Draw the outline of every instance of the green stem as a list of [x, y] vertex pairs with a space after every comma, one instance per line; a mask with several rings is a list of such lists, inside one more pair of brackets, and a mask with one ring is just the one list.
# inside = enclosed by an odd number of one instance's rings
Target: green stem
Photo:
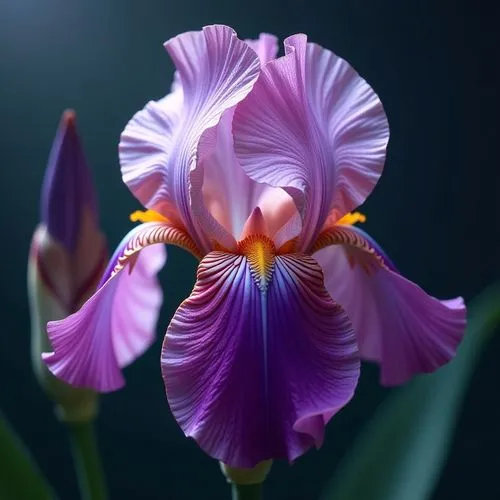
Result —
[[73, 457], [78, 478], [79, 486], [82, 500], [106, 500], [107, 496], [105, 482], [99, 453], [93, 426], [91, 422], [84, 422], [80, 423], [69, 423], [68, 427], [71, 439]]
[[239, 485], [232, 483], [232, 500], [262, 500], [262, 483], [247, 485]]

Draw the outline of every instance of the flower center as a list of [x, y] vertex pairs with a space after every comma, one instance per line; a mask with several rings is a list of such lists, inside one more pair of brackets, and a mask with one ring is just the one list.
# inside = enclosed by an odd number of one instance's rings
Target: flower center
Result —
[[239, 242], [237, 252], [247, 258], [251, 273], [261, 291], [265, 292], [271, 279], [274, 268], [274, 262], [276, 254], [276, 249], [274, 244], [270, 238], [261, 234], [254, 234], [248, 236]]

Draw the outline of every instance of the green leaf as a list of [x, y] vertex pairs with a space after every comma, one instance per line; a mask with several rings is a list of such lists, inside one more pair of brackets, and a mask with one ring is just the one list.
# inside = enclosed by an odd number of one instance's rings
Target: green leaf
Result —
[[49, 486], [23, 444], [0, 413], [0, 499], [5, 500], [50, 500], [55, 498]]
[[433, 374], [420, 376], [403, 388], [399, 389], [384, 402], [343, 461], [329, 486], [325, 490], [321, 500], [424, 500], [430, 498], [448, 454], [462, 403], [480, 351], [500, 323], [500, 283], [487, 289], [474, 299], [468, 310], [468, 325], [465, 337], [454, 360]]

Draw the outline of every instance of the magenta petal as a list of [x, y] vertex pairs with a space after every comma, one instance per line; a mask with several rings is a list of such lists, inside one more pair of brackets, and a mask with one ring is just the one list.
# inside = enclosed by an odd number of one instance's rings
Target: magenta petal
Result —
[[237, 104], [249, 93], [259, 74], [260, 66], [256, 53], [244, 42], [238, 39], [234, 31], [226, 26], [215, 25], [206, 27], [201, 31], [184, 33], [166, 42], [165, 46], [177, 69], [180, 86], [175, 84], [173, 93], [157, 103], [151, 102], [133, 117], [122, 134], [119, 149], [123, 179], [143, 204], [166, 215], [172, 221], [181, 222], [200, 248], [208, 250], [209, 246], [195, 212], [203, 212], [203, 206], [192, 206], [200, 203], [201, 196], [192, 189], [201, 189], [201, 184], [191, 185], [191, 175], [196, 168], [198, 143], [204, 131], [216, 125], [224, 112]]
[[[225, 112], [216, 126], [204, 132], [199, 142], [198, 155], [198, 167], [191, 177], [194, 188], [193, 197], [196, 201], [197, 193], [202, 193], [203, 201], [195, 204], [206, 207], [208, 213], [198, 212], [198, 217], [202, 220], [205, 232], [228, 249], [235, 248], [235, 240], [241, 239], [241, 232], [246, 221], [254, 209], [259, 206], [264, 214], [272, 236], [298, 212], [290, 196], [280, 188], [276, 188], [255, 182], [243, 170], [238, 162], [234, 152], [232, 130], [234, 108]], [[196, 189], [196, 182], [203, 186], [201, 190]], [[300, 228], [300, 216], [297, 222]], [[297, 230], [291, 237], [297, 236]], [[287, 235], [293, 231], [287, 231]]]
[[132, 236], [136, 235], [140, 230], [139, 225], [123, 241], [115, 253], [104, 276], [104, 283], [79, 311], [62, 320], [49, 322], [47, 329], [53, 352], [42, 354], [43, 358], [50, 371], [57, 377], [74, 386], [91, 388], [101, 392], [108, 392], [118, 389], [124, 385], [121, 368], [137, 358], [154, 340], [156, 323], [162, 299], [162, 293], [156, 275], [165, 262], [166, 254], [163, 245], [155, 245], [143, 249], [138, 256], [132, 271], [127, 267], [122, 271], [107, 279], [115, 265], [118, 257]]
[[131, 273], [127, 270], [123, 273], [124, 277], [120, 280], [114, 304], [114, 309], [112, 317], [111, 330], [113, 337], [113, 344], [119, 365], [123, 367], [128, 365], [140, 356], [154, 341], [156, 337], [156, 326], [163, 299], [163, 294], [161, 286], [156, 276], [165, 264], [167, 255], [164, 245], [158, 244], [142, 249]]
[[305, 35], [295, 35], [285, 41], [286, 55], [268, 63], [263, 67], [260, 77], [249, 96], [237, 106], [233, 124], [235, 151], [242, 167], [252, 179], [286, 189], [294, 199], [298, 209], [303, 215], [303, 230], [301, 248], [307, 251], [313, 243], [324, 222], [332, 210], [342, 215], [359, 205], [372, 190], [382, 171], [389, 134], [387, 120], [379, 99], [370, 87], [347, 62], [321, 47], [307, 42]]
[[261, 33], [258, 39], [245, 40], [248, 45], [256, 52], [258, 56], [262, 66], [264, 66], [268, 62], [276, 58], [278, 51], [278, 38], [274, 35], [266, 33]]
[[111, 331], [111, 320], [113, 303], [116, 296], [120, 276], [118, 274], [114, 279], [110, 280], [93, 295], [82, 307], [79, 311], [62, 320], [49, 322], [47, 328], [49, 339], [54, 351], [50, 353], [43, 353], [42, 358], [49, 369], [56, 377], [73, 386], [91, 388], [100, 392], [108, 392], [121, 388], [125, 383], [113, 346]]
[[233, 148], [232, 123], [234, 107], [224, 113], [217, 125], [205, 131], [201, 136], [198, 149], [198, 165], [196, 171], [192, 174], [191, 179], [194, 186], [193, 195], [197, 206], [201, 208], [197, 215], [203, 222], [204, 229], [207, 234], [226, 248], [230, 249], [234, 248], [242, 228], [252, 209], [256, 204], [256, 193], [262, 192], [262, 187], [249, 178], [241, 168], [236, 159]]
[[[343, 227], [343, 231], [352, 231], [357, 238], [364, 238], [385, 263], [386, 267], [381, 267], [371, 255], [356, 249], [340, 246], [330, 246], [319, 251], [314, 256], [322, 267], [325, 275], [325, 284], [329, 292], [344, 308], [352, 321], [357, 337], [362, 358], [378, 362], [381, 368], [381, 383], [385, 385], [403, 384], [415, 374], [434, 371], [453, 358], [464, 333], [466, 322], [466, 309], [461, 298], [441, 301], [427, 294], [419, 287], [396, 272], [385, 255], [380, 254], [377, 246], [371, 244], [372, 240], [359, 229]], [[365, 269], [368, 263], [369, 273]]]
[[282, 256], [276, 257], [273, 273], [266, 292], [260, 291], [245, 256], [214, 252], [207, 255], [200, 264], [197, 281], [193, 293], [178, 309], [167, 331], [162, 353], [162, 370], [169, 402], [173, 414], [186, 435], [194, 438], [209, 455], [231, 466], [251, 467], [260, 461], [271, 458], [295, 459], [312, 446], [321, 444], [327, 420], [347, 403], [353, 394], [359, 374], [357, 347], [351, 325], [343, 310], [333, 301], [324, 288], [322, 271], [311, 257]]
[[123, 181], [140, 202], [145, 206], [172, 218], [177, 217], [169, 191], [167, 166], [173, 149], [175, 145], [175, 133], [182, 117], [183, 95], [181, 87], [177, 84], [174, 91], [158, 101], [151, 101], [140, 111], [135, 114], [129, 122], [121, 135], [119, 147], [119, 154]]

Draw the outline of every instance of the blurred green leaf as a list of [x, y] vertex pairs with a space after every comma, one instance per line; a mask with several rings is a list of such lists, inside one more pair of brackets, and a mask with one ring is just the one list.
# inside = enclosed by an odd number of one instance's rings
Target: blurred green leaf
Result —
[[454, 360], [433, 374], [420, 376], [403, 388], [399, 389], [384, 402], [343, 461], [323, 495], [321, 500], [424, 500], [430, 498], [446, 460], [463, 400], [480, 351], [500, 323], [500, 283], [487, 289], [473, 300], [468, 309], [468, 325], [465, 337]]
[[50, 500], [55, 498], [49, 486], [23, 444], [6, 421], [3, 415], [0, 412], [0, 499], [5, 500]]

